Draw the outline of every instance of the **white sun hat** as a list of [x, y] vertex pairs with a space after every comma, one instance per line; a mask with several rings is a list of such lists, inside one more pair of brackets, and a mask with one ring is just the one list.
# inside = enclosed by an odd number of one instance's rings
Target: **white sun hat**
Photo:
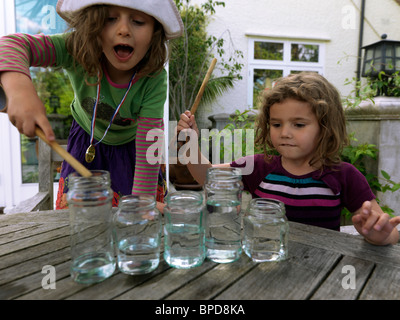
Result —
[[178, 10], [173, 0], [113, 0], [115, 1], [107, 0], [58, 0], [56, 9], [59, 15], [68, 22], [70, 19], [69, 17], [77, 11], [93, 5], [107, 5], [120, 6], [129, 8], [140, 11], [152, 16], [162, 24], [166, 35], [167, 39], [173, 39], [181, 36], [183, 32], [183, 24]]

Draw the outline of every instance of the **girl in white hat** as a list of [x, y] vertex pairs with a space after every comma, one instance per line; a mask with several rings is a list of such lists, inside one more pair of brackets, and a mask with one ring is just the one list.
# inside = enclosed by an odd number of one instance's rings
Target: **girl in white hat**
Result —
[[[163, 129], [163, 108], [167, 95], [167, 74], [164, 68], [167, 57], [166, 41], [180, 36], [183, 31], [182, 21], [173, 0], [122, 0], [106, 1], [84, 0], [58, 0], [57, 12], [69, 25], [71, 31], [65, 34], [48, 36], [20, 34], [10, 35], [0, 39], [0, 82], [7, 95], [7, 110], [10, 120], [20, 132], [30, 137], [34, 136], [35, 126], [41, 127], [49, 140], [54, 140], [54, 133], [47, 119], [44, 106], [38, 97], [30, 78], [29, 66], [63, 67], [68, 74], [75, 93], [71, 106], [73, 121], [68, 141], [68, 151], [90, 170], [101, 169], [110, 171], [114, 196], [114, 206], [118, 204], [119, 197], [128, 194], [157, 194], [157, 201], [162, 202], [165, 190], [162, 184], [162, 174], [159, 161], [147, 161], [146, 150], [156, 142], [146, 140], [147, 132], [152, 129]], [[58, 208], [66, 208], [67, 177], [74, 169], [64, 162], [62, 167], [59, 191], [56, 204]]]

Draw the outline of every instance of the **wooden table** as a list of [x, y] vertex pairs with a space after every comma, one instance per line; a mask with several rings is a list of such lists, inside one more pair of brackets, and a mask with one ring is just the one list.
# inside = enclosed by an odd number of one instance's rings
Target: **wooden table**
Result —
[[[180, 270], [171, 268], [162, 260], [158, 268], [151, 274], [139, 276], [130, 276], [116, 271], [111, 277], [100, 283], [88, 286], [78, 284], [72, 281], [69, 275], [70, 260], [68, 211], [46, 211], [20, 214], [0, 215], [0, 299], [98, 299], [205, 300], [211, 299], [236, 301], [240, 300], [279, 299], [400, 299], [400, 245], [379, 247], [368, 244], [361, 237], [295, 223], [290, 223], [289, 257], [287, 261], [276, 263], [253, 263], [244, 253], [237, 262], [229, 264], [217, 264], [206, 260], [202, 266], [188, 270]], [[45, 266], [53, 266], [56, 274], [55, 290], [51, 288], [51, 282], [43, 281], [47, 274]], [[45, 290], [42, 286], [42, 281], [49, 288]], [[354, 284], [354, 288], [344, 289]]]

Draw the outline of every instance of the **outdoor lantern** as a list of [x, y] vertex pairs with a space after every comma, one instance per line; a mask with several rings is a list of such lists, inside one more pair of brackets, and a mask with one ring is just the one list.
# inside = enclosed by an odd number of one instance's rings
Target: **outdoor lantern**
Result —
[[363, 47], [364, 51], [365, 49], [362, 71], [362, 76], [374, 78], [378, 77], [379, 73], [383, 71], [387, 75], [391, 75], [397, 71], [400, 71], [400, 41], [387, 40], [387, 35], [383, 34], [380, 41]]

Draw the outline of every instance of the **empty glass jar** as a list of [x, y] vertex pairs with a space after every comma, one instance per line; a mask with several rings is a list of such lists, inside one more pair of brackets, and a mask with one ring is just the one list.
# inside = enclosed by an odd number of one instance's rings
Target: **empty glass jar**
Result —
[[110, 179], [109, 172], [98, 170], [92, 172], [92, 177], [82, 177], [76, 172], [69, 175], [69, 190], [67, 196], [70, 218], [71, 253], [72, 257], [71, 276], [77, 283], [89, 284], [101, 281], [112, 275], [116, 267], [113, 242], [112, 237], [112, 201], [113, 193], [110, 187]]

